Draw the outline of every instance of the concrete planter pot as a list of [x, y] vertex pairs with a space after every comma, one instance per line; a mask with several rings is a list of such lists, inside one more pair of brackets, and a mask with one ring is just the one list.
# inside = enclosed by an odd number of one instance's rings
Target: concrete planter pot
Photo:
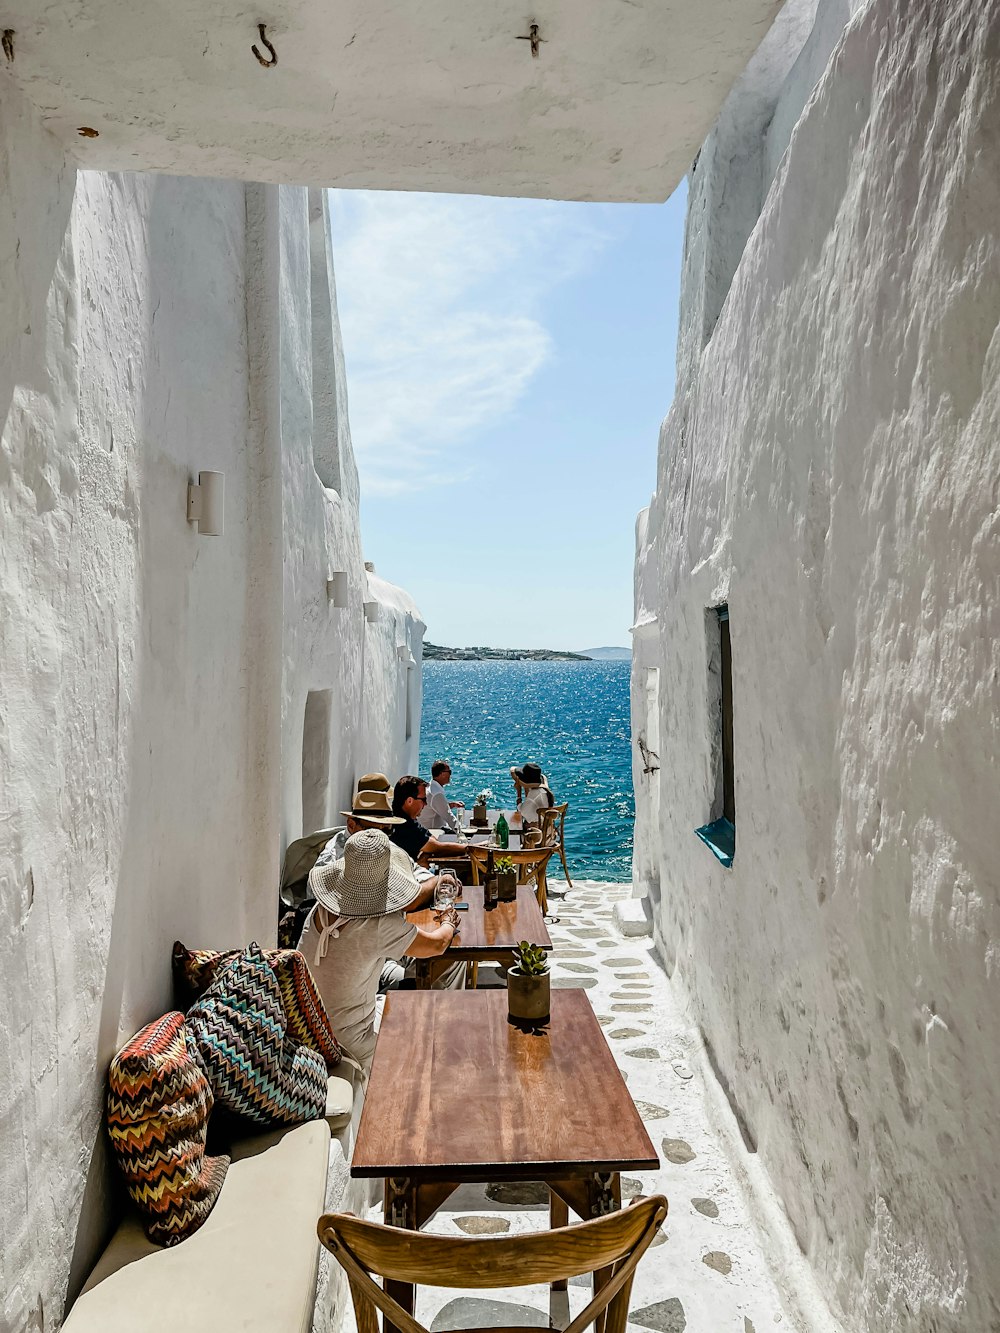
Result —
[[550, 1012], [550, 973], [533, 976], [522, 975], [513, 967], [507, 975], [508, 1009], [510, 1018], [520, 1022], [538, 1023], [548, 1019]]
[[496, 877], [499, 901], [509, 902], [516, 900], [517, 880], [516, 871], [499, 872]]

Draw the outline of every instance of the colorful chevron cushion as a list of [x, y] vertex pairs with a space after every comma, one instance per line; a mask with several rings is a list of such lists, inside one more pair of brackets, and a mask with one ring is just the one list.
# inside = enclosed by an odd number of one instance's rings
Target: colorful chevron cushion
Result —
[[[293, 1040], [318, 1052], [323, 1058], [330, 1073], [340, 1062], [342, 1054], [323, 1002], [304, 956], [295, 949], [263, 950], [278, 982], [285, 1011], [288, 1032]], [[172, 960], [177, 1001], [185, 1007], [196, 1001], [212, 983], [220, 968], [237, 956], [239, 951], [188, 950], [179, 941], [174, 944]]]
[[259, 1124], [294, 1123], [323, 1116], [326, 1102], [327, 1074], [324, 1059], [316, 1052], [293, 1041], [288, 1034], [279, 983], [263, 951], [255, 942], [219, 969], [211, 986], [188, 1012], [187, 1023], [217, 1102]]
[[204, 1222], [219, 1196], [230, 1158], [205, 1156], [207, 1122], [213, 1103], [212, 1091], [202, 1069], [187, 1046], [184, 1014], [171, 1012], [142, 1029], [113, 1059], [109, 1072], [107, 1123], [111, 1145], [131, 1196], [141, 1212], [144, 1228], [152, 1241], [170, 1246], [186, 1238]]

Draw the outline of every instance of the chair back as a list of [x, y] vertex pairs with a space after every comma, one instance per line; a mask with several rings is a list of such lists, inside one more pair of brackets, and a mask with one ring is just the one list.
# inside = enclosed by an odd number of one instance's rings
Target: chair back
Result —
[[518, 883], [522, 884], [537, 878], [539, 871], [543, 872], [548, 861], [556, 849], [555, 844], [549, 843], [535, 848], [521, 849], [492, 849], [471, 844], [466, 849], [470, 857], [473, 884], [480, 884], [484, 878], [489, 856], [491, 849], [495, 861], [506, 857], [514, 863], [517, 873]]
[[610, 1268], [608, 1280], [564, 1332], [581, 1333], [607, 1310], [606, 1333], [624, 1333], [635, 1267], [667, 1216], [668, 1205], [665, 1196], [657, 1195], [598, 1219], [547, 1231], [506, 1237], [450, 1238], [403, 1230], [362, 1220], [348, 1213], [323, 1215], [317, 1224], [318, 1237], [346, 1271], [350, 1281], [359, 1333], [377, 1333], [376, 1308], [402, 1333], [429, 1332], [374, 1280], [372, 1275], [396, 1282], [471, 1289], [548, 1284]]
[[540, 812], [540, 826], [542, 830], [544, 843], [554, 840], [561, 847], [564, 843], [564, 828], [565, 816], [568, 809], [568, 802], [553, 806]]

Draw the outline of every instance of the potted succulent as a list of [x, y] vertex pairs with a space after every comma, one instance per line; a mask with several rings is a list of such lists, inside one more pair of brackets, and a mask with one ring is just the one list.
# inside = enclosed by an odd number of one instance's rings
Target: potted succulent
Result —
[[490, 800], [494, 799], [493, 792], [489, 789], [485, 789], [477, 795], [472, 814], [472, 823], [478, 827], [485, 827], [488, 823], [488, 805]]
[[515, 949], [515, 960], [507, 974], [508, 1010], [510, 1018], [520, 1022], [539, 1023], [547, 1020], [550, 1012], [550, 980], [548, 959], [544, 950], [523, 940]]
[[497, 882], [498, 898], [502, 901], [512, 901], [516, 900], [517, 880], [516, 864], [508, 857], [500, 857], [494, 860], [494, 869]]

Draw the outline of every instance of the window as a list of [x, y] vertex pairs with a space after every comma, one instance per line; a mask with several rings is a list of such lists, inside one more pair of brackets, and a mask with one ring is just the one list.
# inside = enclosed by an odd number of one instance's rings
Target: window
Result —
[[734, 714], [733, 706], [732, 651], [728, 604], [708, 610], [706, 614], [706, 627], [708, 658], [708, 712], [710, 728], [710, 755], [712, 782], [712, 798], [709, 822], [695, 831], [724, 866], [731, 866], [735, 852]]
[[732, 660], [728, 605], [717, 610], [719, 624], [721, 667], [721, 758], [722, 780], [722, 816], [735, 826], [735, 802], [733, 748], [733, 711]]

